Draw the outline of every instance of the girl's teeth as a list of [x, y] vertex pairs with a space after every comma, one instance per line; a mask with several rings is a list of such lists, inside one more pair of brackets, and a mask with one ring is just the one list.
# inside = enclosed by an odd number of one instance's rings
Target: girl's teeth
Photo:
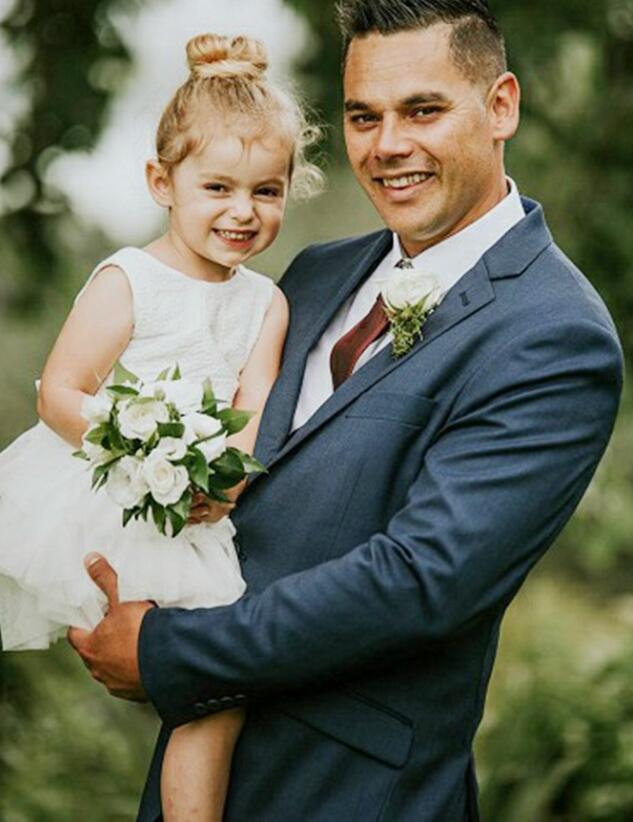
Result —
[[383, 178], [382, 182], [385, 187], [390, 188], [403, 188], [422, 182], [427, 179], [431, 175], [425, 174], [412, 174], [412, 175], [391, 179]]
[[253, 232], [240, 233], [221, 230], [217, 232], [224, 238], [232, 240], [239, 240], [237, 241], [248, 239], [253, 236]]

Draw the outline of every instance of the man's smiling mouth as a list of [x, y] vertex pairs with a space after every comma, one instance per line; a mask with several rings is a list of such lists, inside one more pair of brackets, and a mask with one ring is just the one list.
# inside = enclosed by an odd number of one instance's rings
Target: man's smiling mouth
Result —
[[379, 182], [383, 187], [391, 189], [403, 189], [425, 182], [429, 179], [434, 176], [432, 173], [423, 173], [418, 172], [410, 174], [395, 177], [374, 177], [375, 181]]

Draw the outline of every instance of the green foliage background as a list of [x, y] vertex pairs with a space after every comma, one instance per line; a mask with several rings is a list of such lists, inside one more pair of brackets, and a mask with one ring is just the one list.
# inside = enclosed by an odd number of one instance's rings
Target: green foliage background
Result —
[[[633, 606], [632, 486], [633, 414], [627, 393], [609, 452], [575, 518], [511, 607], [505, 626], [485, 719], [477, 742], [484, 819], [502, 822], [622, 822], [633, 818]], [[0, 448], [35, 421], [33, 383], [73, 296], [92, 264], [109, 250], [111, 241], [80, 224], [62, 197], [43, 182], [46, 167], [58, 153], [93, 145], [108, 115], [110, 102], [124, 81], [130, 61], [111, 22], [112, 11], [136, 3], [57, 0], [41, 3], [19, 0], [0, 28], [23, 62], [20, 82], [29, 104], [13, 133], [0, 135], [9, 148], [12, 161], [0, 184], [10, 204], [0, 222]], [[542, 201], [557, 241], [602, 292], [618, 324], [629, 363], [633, 349], [633, 162], [630, 139], [633, 128], [633, 0], [500, 0], [492, 3], [507, 34], [511, 66], [520, 76], [524, 91], [522, 128], [508, 151], [508, 167], [522, 191]], [[60, 645], [48, 653], [0, 655], [0, 819], [10, 822], [132, 819], [157, 727], [152, 710], [117, 703], [101, 693], [66, 647]], [[317, 202], [292, 209], [280, 240], [258, 262], [261, 269], [277, 277], [296, 250], [307, 243], [370, 230], [380, 223], [346, 170], [340, 131], [339, 45], [330, 0], [286, 0], [309, 22], [314, 38], [297, 68], [300, 82], [324, 122], [333, 123], [325, 156], [330, 188]]]

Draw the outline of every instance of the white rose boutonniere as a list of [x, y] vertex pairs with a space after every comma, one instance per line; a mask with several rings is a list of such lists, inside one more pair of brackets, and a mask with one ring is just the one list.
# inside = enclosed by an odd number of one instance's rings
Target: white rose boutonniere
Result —
[[422, 273], [412, 269], [397, 269], [381, 291], [393, 339], [392, 349], [394, 357], [398, 358], [404, 356], [418, 339], [423, 340], [423, 325], [440, 302], [441, 292], [439, 283], [434, 275]]

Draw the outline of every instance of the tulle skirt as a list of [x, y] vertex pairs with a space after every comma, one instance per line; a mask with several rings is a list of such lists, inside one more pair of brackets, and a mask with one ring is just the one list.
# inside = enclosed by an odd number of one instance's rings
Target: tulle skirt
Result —
[[106, 598], [88, 577], [82, 560], [93, 550], [105, 555], [118, 573], [120, 601], [153, 599], [161, 606], [211, 607], [232, 603], [245, 591], [233, 540], [235, 529], [228, 517], [218, 523], [188, 526], [175, 538], [160, 535], [152, 523], [132, 521], [124, 529], [121, 509], [110, 500], [105, 490], [91, 491], [91, 469], [88, 463], [72, 457], [73, 449], [40, 421], [0, 454], [0, 628], [4, 650], [43, 649], [65, 634], [68, 625], [91, 630], [103, 616]]

